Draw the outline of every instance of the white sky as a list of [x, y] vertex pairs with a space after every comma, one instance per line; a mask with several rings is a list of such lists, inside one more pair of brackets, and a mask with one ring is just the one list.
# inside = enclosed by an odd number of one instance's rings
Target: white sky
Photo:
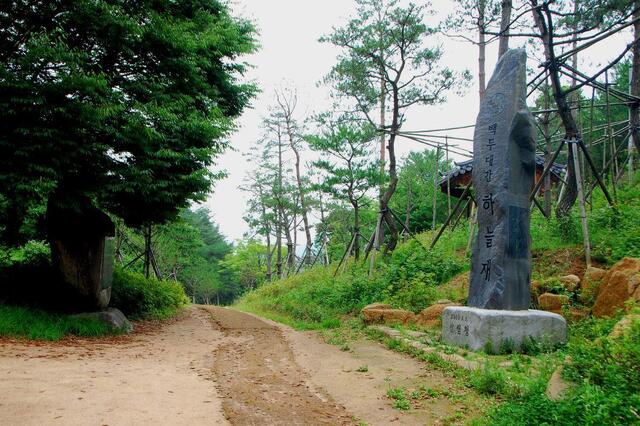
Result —
[[[243, 156], [261, 136], [260, 122], [274, 102], [274, 89], [291, 86], [298, 90], [298, 112], [318, 112], [329, 107], [328, 88], [317, 85], [335, 63], [338, 50], [327, 44], [317, 42], [321, 36], [330, 33], [332, 27], [344, 24], [355, 11], [355, 2], [348, 0], [235, 0], [232, 4], [233, 13], [250, 19], [258, 26], [260, 50], [246, 60], [254, 66], [246, 77], [257, 82], [261, 92], [238, 121], [240, 129], [231, 137], [231, 145], [235, 148], [218, 159], [218, 164], [228, 172], [229, 177], [216, 183], [215, 189], [205, 204], [209, 207], [223, 234], [231, 241], [241, 238], [248, 228], [243, 219], [246, 207], [247, 195], [238, 189], [247, 173], [252, 167]], [[455, 70], [469, 69], [475, 79], [462, 96], [450, 95], [446, 104], [430, 107], [418, 107], [409, 112], [403, 130], [421, 130], [474, 124], [478, 108], [477, 83], [477, 47], [439, 35], [431, 42], [442, 44], [444, 51], [443, 63]], [[632, 41], [628, 32], [604, 45], [592, 48], [579, 60], [582, 67], [601, 63], [618, 55], [623, 44]], [[402, 138], [397, 145], [397, 153], [400, 158], [411, 151], [424, 150], [426, 146]], [[496, 60], [497, 42], [487, 46], [486, 70], [488, 82]], [[442, 17], [451, 9], [451, 0], [436, 0], [431, 2]], [[472, 128], [454, 134], [472, 139]], [[456, 142], [466, 149], [472, 149], [472, 142]], [[522, 41], [512, 40], [509, 47], [519, 47]], [[538, 66], [530, 60], [529, 67]], [[437, 25], [435, 18], [431, 25]]]

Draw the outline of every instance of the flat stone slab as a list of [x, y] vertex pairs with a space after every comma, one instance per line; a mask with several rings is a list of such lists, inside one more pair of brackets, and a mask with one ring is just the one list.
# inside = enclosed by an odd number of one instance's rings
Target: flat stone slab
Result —
[[442, 339], [444, 343], [467, 348], [474, 351], [483, 350], [493, 353], [499, 353], [502, 348], [510, 347], [515, 351], [521, 351], [523, 341], [527, 338], [544, 345], [553, 346], [567, 342], [567, 329], [566, 320], [560, 315], [550, 312], [534, 310], [522, 310], [518, 311], [496, 310], [457, 306], [444, 308], [442, 319]]

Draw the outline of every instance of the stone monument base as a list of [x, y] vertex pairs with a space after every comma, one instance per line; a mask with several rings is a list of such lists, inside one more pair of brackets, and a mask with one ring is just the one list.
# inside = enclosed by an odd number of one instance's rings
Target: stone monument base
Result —
[[538, 343], [547, 346], [553, 346], [567, 342], [567, 328], [565, 319], [560, 315], [550, 312], [534, 310], [509, 311], [505, 310], [494, 310], [469, 307], [454, 306], [445, 308], [442, 315], [442, 342], [476, 351], [483, 350], [490, 353], [499, 353], [506, 350], [520, 352], [525, 341]]

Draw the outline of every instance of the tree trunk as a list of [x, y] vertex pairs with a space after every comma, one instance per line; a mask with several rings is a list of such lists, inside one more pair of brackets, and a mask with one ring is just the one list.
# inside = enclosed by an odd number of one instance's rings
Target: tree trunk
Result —
[[287, 270], [287, 276], [294, 267], [295, 249], [292, 237], [291, 230], [291, 226], [295, 227], [295, 222], [290, 222], [285, 212], [284, 211], [284, 207], [281, 207], [282, 212], [282, 216], [284, 220], [284, 229], [287, 248], [287, 256], [286, 260]]
[[389, 208], [389, 203], [391, 198], [395, 192], [398, 183], [397, 168], [395, 152], [395, 141], [397, 132], [399, 129], [399, 106], [400, 102], [398, 94], [398, 88], [394, 84], [393, 91], [393, 113], [391, 125], [391, 132], [388, 142], [389, 164], [389, 183], [385, 192], [381, 200], [382, 210], [385, 220], [390, 231], [390, 236], [384, 251], [389, 252], [394, 250], [398, 241], [398, 229], [393, 216]]
[[478, 4], [478, 10], [479, 14], [478, 23], [479, 34], [478, 37], [478, 73], [479, 95], [480, 104], [484, 98], [486, 90], [486, 75], [485, 71], [486, 45], [484, 30], [485, 20], [485, 0], [480, 0]]
[[268, 282], [272, 281], [272, 261], [271, 240], [270, 234], [271, 233], [267, 232], [266, 237], [267, 246], [266, 261], [266, 267], [267, 271], [266, 274]]
[[586, 214], [584, 193], [583, 188], [583, 184], [578, 157], [578, 150], [576, 144], [570, 144], [570, 148], [573, 152], [574, 167], [576, 172], [576, 177], [579, 205], [580, 214], [583, 236], [583, 245], [585, 252], [586, 267], [591, 267], [590, 243], [587, 219]]
[[360, 256], [360, 246], [359, 242], [360, 232], [360, 217], [359, 206], [358, 202], [354, 200], [352, 204], [354, 211], [354, 238], [355, 238], [353, 246], [353, 251], [355, 259], [358, 260]]
[[440, 148], [439, 144], [436, 149], [436, 159], [434, 175], [434, 184], [432, 206], [432, 230], [436, 229], [437, 205], [438, 183], [439, 159]]
[[282, 192], [283, 161], [282, 156], [282, 143], [279, 125], [278, 127], [278, 159], [277, 192], [277, 215], [276, 229], [277, 261], [277, 265], [276, 263], [278, 279], [282, 279], [283, 275], [282, 254], [282, 229], [284, 221], [283, 209]]
[[[545, 168], [549, 168], [552, 154], [551, 151], [551, 140], [549, 128], [550, 113], [543, 114], [542, 129], [545, 142]], [[549, 218], [551, 214], [551, 174], [547, 173], [545, 177], [544, 188], [544, 209], [546, 217]], [[547, 110], [550, 108], [549, 95], [549, 86], [545, 81], [544, 90], [544, 109]]]
[[[630, 76], [630, 92], [632, 96], [640, 97], [640, 40], [637, 39], [640, 37], [640, 8], [640, 1], [636, 1], [634, 5], [636, 11], [632, 17], [636, 20], [633, 26], [634, 30], [633, 35], [635, 42], [632, 49], [632, 62]], [[637, 102], [633, 102], [630, 106], [629, 111], [631, 131], [631, 138], [635, 146], [636, 152], [640, 153], [640, 104]]]
[[300, 171], [300, 156], [299, 151], [295, 145], [293, 138], [293, 135], [290, 131], [289, 135], [291, 148], [295, 155], [295, 165], [297, 185], [300, 199], [300, 204], [302, 212], [302, 215], [306, 240], [306, 247], [303, 262], [308, 265], [311, 261], [312, 239], [311, 235], [306, 201]]
[[144, 276], [148, 279], [150, 275], [151, 255], [151, 248], [152, 228], [150, 224], [145, 227], [144, 234], [144, 244], [145, 242], [144, 251]]
[[[407, 192], [407, 202], [405, 214], [405, 220], [404, 227], [406, 231], [407, 235], [410, 229], [410, 216], [413, 208], [412, 199], [413, 194], [412, 193], [412, 186], [410, 181], [409, 184]], [[409, 236], [408, 234], [407, 237]]]
[[326, 225], [325, 222], [324, 205], [322, 196], [322, 192], [320, 192], [319, 195], [320, 221], [321, 219], [322, 245], [321, 250], [324, 250], [323, 261], [324, 265], [329, 265], [329, 259], [327, 246], [328, 242]]
[[[541, 35], [544, 47], [545, 58], [549, 64], [549, 74], [558, 111], [560, 117], [565, 129], [564, 140], [579, 139], [580, 137], [579, 131], [566, 99], [566, 93], [563, 91], [556, 62], [553, 40], [553, 24], [551, 15], [544, 5], [537, 7], [537, 0], [532, 0], [533, 12], [534, 21]], [[568, 145], [566, 184], [564, 190], [563, 196], [559, 201], [556, 210], [556, 216], [561, 217], [565, 216], [569, 213], [577, 198], [577, 187], [573, 157], [573, 152], [570, 145]]]
[[[379, 198], [379, 207], [381, 212], [384, 210], [383, 203], [384, 192], [385, 164], [386, 149], [385, 144], [386, 136], [384, 131], [385, 123], [386, 87], [385, 86], [384, 74], [381, 70], [380, 89], [380, 129], [381, 133], [380, 138], [380, 175]], [[374, 242], [376, 251], [380, 249], [384, 239], [384, 229], [383, 222], [379, 221], [379, 228], [377, 231], [377, 237]]]
[[24, 242], [20, 232], [20, 230], [24, 221], [25, 213], [23, 206], [24, 204], [17, 195], [15, 191], [9, 190], [6, 194], [7, 202], [6, 221], [3, 239], [10, 247], [15, 247], [20, 245]]
[[501, 7], [501, 21], [499, 41], [498, 58], [499, 58], [508, 50], [509, 46], [509, 27], [511, 18], [512, 4], [512, 0], [502, 0]]

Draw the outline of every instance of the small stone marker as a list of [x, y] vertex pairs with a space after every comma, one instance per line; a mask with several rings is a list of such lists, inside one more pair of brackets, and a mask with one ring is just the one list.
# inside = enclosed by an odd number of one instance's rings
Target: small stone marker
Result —
[[473, 185], [476, 191], [478, 234], [473, 247], [468, 303], [470, 307], [447, 307], [443, 312], [442, 323], [443, 327], [442, 338], [444, 342], [475, 350], [488, 349], [497, 353], [505, 343], [513, 350], [519, 350], [525, 338], [552, 345], [566, 341], [566, 321], [558, 314], [527, 309], [530, 304], [531, 259], [529, 225], [529, 195], [534, 186], [535, 166], [535, 130], [531, 115], [526, 105], [526, 52], [520, 49], [511, 49], [501, 57], [489, 82], [476, 122], [474, 138], [474, 150]]

